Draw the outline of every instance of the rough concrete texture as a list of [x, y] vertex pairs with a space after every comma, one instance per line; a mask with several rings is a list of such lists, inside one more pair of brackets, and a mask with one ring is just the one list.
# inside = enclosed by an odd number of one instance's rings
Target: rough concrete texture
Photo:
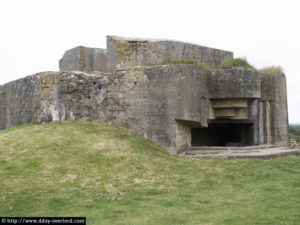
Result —
[[260, 77], [257, 71], [253, 69], [248, 69], [246, 70], [242, 68], [237, 68], [233, 70], [228, 69], [226, 70], [215, 70], [209, 73], [208, 78], [209, 97], [213, 99], [219, 98], [223, 99], [232, 98], [260, 98]]
[[233, 57], [233, 53], [231, 52], [191, 44], [174, 41], [160, 40], [151, 40], [129, 39], [113, 36], [107, 36], [108, 70], [112, 71], [116, 68], [121, 68], [125, 66], [140, 65], [151, 65], [164, 64], [173, 60], [179, 59], [190, 60], [194, 60], [199, 63], [215, 66], [219, 65], [226, 57]]
[[[203, 128], [208, 126], [211, 116], [210, 108], [225, 109], [243, 109], [243, 120], [253, 123], [251, 134], [245, 138], [253, 140], [253, 144], [272, 144], [287, 146], [287, 120], [285, 88], [284, 83], [284, 75], [279, 74], [265, 76], [262, 80], [269, 84], [265, 79], [270, 79], [277, 89], [268, 98], [272, 105], [269, 111], [261, 108], [265, 103], [254, 97], [260, 96], [256, 82], [258, 74], [254, 71], [237, 69], [227, 70], [223, 73], [219, 71], [218, 75], [224, 78], [217, 78], [226, 84], [226, 79], [238, 76], [238, 82], [247, 84], [239, 87], [246, 90], [238, 91], [234, 88], [230, 89], [224, 84], [224, 95], [232, 96], [231, 89], [236, 95], [237, 99], [215, 99], [220, 88], [213, 89], [208, 82], [211, 78], [212, 72], [203, 70], [199, 67], [191, 65], [162, 65], [158, 66], [148, 66], [130, 67], [118, 70], [111, 74], [90, 74], [79, 72], [47, 72], [34, 75], [0, 86], [0, 129], [27, 123], [33, 120], [46, 121], [81, 120], [100, 119], [128, 129], [135, 133], [155, 141], [164, 147], [171, 153], [175, 154], [186, 150], [191, 144], [191, 128]], [[255, 84], [252, 88], [252, 93], [247, 92], [251, 83]], [[239, 122], [241, 118], [235, 117], [230, 120]], [[260, 126], [259, 121], [265, 121]], [[245, 76], [238, 75], [238, 71]], [[215, 118], [214, 122], [219, 121]]]
[[260, 74], [254, 69], [235, 68], [223, 70], [208, 71], [194, 65], [150, 65], [164, 63], [173, 59], [192, 59], [202, 63], [216, 65], [227, 56], [232, 57], [232, 53], [189, 44], [170, 41], [129, 39], [107, 36], [107, 50], [79, 47], [67, 51], [60, 61], [60, 69], [65, 71], [40, 73], [0, 86], [0, 130], [13, 126], [28, 123], [34, 120], [44, 121], [87, 120], [100, 119], [129, 130], [156, 142], [173, 154], [185, 152], [192, 146], [236, 146], [259, 145], [263, 144], [281, 146], [288, 146], [288, 124], [286, 83], [284, 74], [279, 73], [271, 74]]
[[106, 57], [106, 50], [98, 48], [91, 48], [80, 46], [77, 47], [66, 51], [62, 59], [59, 60], [59, 65], [60, 71], [73, 71], [92, 72], [97, 71], [106, 72], [107, 70], [107, 65], [106, 67], [107, 62]]
[[[153, 140], [165, 147], [172, 153], [176, 153], [176, 120], [183, 120], [192, 121], [199, 126], [207, 126], [208, 102], [206, 83], [206, 72], [199, 67], [186, 65], [170, 65], [166, 66], [138, 67], [119, 70], [110, 75], [89, 74], [78, 72], [46, 72], [24, 78], [0, 87], [1, 93], [0, 99], [1, 103], [1, 129], [16, 125], [28, 123], [33, 120], [45, 121], [82, 120], [100, 119], [128, 129], [138, 134]], [[25, 109], [19, 102], [30, 103]], [[32, 86], [27, 90], [28, 84]]]
[[199, 67], [187, 65], [171, 65], [167, 66], [151, 66], [130, 68], [116, 71], [116, 77], [113, 81], [111, 86], [107, 89], [107, 97], [103, 100], [104, 121], [110, 121], [116, 125], [130, 129], [134, 132], [157, 142], [168, 149], [172, 153], [177, 153], [176, 148], [176, 125], [175, 120], [179, 120], [192, 121], [200, 126], [207, 126], [208, 104], [208, 94], [206, 84], [206, 72]]
[[199, 63], [208, 64], [206, 65], [216, 66], [227, 57], [233, 57], [233, 53], [231, 52], [206, 47], [197, 45], [174, 41], [162, 40], [136, 39], [113, 36], [107, 36], [107, 50], [94, 48], [89, 48], [81, 46], [66, 51], [62, 59], [60, 60], [59, 67], [61, 71], [75, 71], [92, 72], [96, 71], [105, 72], [109, 71], [112, 72], [118, 69], [129, 66], [146, 65], [158, 65], [165, 64], [173, 60], [181, 59], [188, 60], [194, 60]]
[[38, 110], [41, 103], [40, 95], [41, 89], [39, 82], [39, 75], [34, 75], [28, 77], [5, 84], [0, 86], [0, 129], [3, 129], [17, 125], [25, 124], [30, 122], [35, 119]]
[[109, 81], [105, 76], [101, 76], [82, 73], [70, 72], [45, 72], [34, 75], [0, 86], [0, 129], [31, 122], [33, 120], [38, 120], [42, 122], [53, 121], [59, 121], [71, 119], [78, 120], [99, 119], [99, 106], [104, 97], [105, 91]]
[[284, 146], [288, 146], [288, 115], [287, 100], [286, 79], [284, 73], [274, 73], [272, 74], [263, 74], [259, 77], [261, 77], [261, 96], [262, 106], [264, 106], [263, 110], [266, 116], [262, 119], [265, 123], [265, 131], [266, 133], [269, 127], [269, 131], [270, 130], [268, 134], [271, 143], [278, 145]]

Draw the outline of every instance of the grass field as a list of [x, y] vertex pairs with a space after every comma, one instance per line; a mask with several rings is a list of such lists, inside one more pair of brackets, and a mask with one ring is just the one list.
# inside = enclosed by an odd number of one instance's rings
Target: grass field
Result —
[[169, 155], [156, 144], [123, 130], [98, 121], [82, 123], [78, 122], [50, 123], [41, 125], [33, 124], [11, 128], [0, 132], [0, 216], [87, 216], [87, 224], [168, 224], [172, 225], [181, 224], [275, 224], [300, 224], [300, 156], [280, 157], [266, 160], [260, 159], [207, 159], [195, 160]]

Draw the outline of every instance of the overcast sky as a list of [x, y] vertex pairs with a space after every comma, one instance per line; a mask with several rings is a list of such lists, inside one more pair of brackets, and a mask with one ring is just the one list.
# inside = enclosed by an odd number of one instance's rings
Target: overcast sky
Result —
[[104, 48], [106, 47], [106, 35], [116, 35], [130, 37], [172, 39], [194, 43], [210, 47], [218, 48], [234, 52], [235, 57], [247, 57], [248, 61], [258, 68], [275, 65], [283, 66], [287, 79], [288, 90], [289, 118], [290, 123], [300, 123], [300, 4], [300, 0], [209, 0], [205, 1], [197, 0], [182, 0], [178, 1], [156, 0], [145, 1], [141, 0], [84, 0], [80, 1], [72, 0], [0, 0], [0, 42], [1, 46], [0, 59], [0, 84], [42, 71], [58, 71], [58, 61], [66, 50], [80, 45]]

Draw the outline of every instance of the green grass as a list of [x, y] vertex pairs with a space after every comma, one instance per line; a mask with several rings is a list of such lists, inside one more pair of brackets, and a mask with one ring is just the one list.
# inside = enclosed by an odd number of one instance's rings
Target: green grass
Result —
[[279, 66], [272, 66], [270, 67], [266, 67], [259, 70], [259, 72], [263, 74], [268, 73], [283, 73], [283, 68]]
[[175, 59], [177, 60], [173, 60], [167, 63], [168, 64], [186, 64], [195, 65], [201, 67], [203, 69], [207, 70], [211, 70], [216, 69], [211, 66], [206, 64], [196, 62], [195, 60], [185, 60]]
[[300, 224], [300, 156], [280, 157], [268, 160], [256, 159], [208, 159], [194, 160], [169, 155], [154, 143], [123, 130], [99, 121], [85, 123], [75, 122], [33, 124], [11, 128], [0, 132], [0, 216], [87, 216], [87, 224], [171, 224], [240, 224]]
[[242, 67], [246, 69], [251, 68], [255, 68], [247, 62], [246, 58], [235, 58], [227, 57], [218, 65], [218, 69], [230, 69], [234, 67]]
[[289, 125], [289, 133], [295, 135], [295, 136], [299, 136], [300, 139], [300, 125]]
[[246, 69], [253, 68], [255, 68], [247, 62], [246, 58], [236, 58], [226, 57], [217, 67], [213, 67], [209, 65], [196, 62], [195, 60], [182, 60], [176, 59], [178, 60], [173, 60], [167, 63], [168, 64], [186, 64], [195, 65], [200, 67], [203, 69], [207, 70], [226, 69], [231, 69], [235, 67], [242, 67]]
[[185, 60], [175, 59], [177, 60], [173, 60], [167, 63], [168, 64], [187, 64], [198, 65], [198, 63], [194, 60]]
[[297, 143], [300, 149], [300, 125], [289, 125], [289, 133], [290, 139], [295, 140]]

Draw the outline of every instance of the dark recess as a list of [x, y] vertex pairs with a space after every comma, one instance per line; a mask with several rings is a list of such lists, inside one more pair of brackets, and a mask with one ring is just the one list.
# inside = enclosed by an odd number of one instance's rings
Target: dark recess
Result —
[[227, 123], [223, 120], [219, 120], [219, 124], [217, 120], [209, 123], [207, 128], [191, 128], [191, 145], [194, 146], [244, 146], [253, 145], [253, 123], [247, 123], [244, 121], [240, 121], [240, 124], [237, 120], [233, 123]]

